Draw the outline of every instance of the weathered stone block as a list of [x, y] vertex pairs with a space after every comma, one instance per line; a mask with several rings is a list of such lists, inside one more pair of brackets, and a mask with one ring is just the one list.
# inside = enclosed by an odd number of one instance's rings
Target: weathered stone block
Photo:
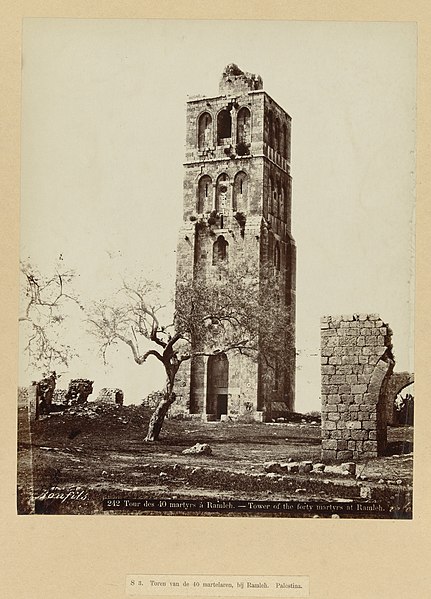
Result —
[[326, 421], [324, 427], [328, 430], [335, 430], [336, 428], [336, 423], [331, 421]]
[[[351, 375], [352, 373], [353, 367], [350, 365], [338, 365], [337, 367], [336, 365], [335, 372], [338, 374]], [[346, 379], [347, 381], [347, 376]]]
[[355, 384], [353, 385], [352, 386], [352, 393], [355, 394], [359, 394], [366, 393], [368, 388], [367, 385], [363, 384]]
[[345, 450], [341, 451], [337, 451], [337, 459], [342, 460], [348, 460], [353, 458], [353, 452], [350, 450]]
[[364, 441], [363, 447], [364, 451], [366, 451], [375, 452], [377, 455], [377, 441]]
[[336, 459], [336, 454], [337, 454], [336, 450], [322, 450], [322, 458], [328, 460]]

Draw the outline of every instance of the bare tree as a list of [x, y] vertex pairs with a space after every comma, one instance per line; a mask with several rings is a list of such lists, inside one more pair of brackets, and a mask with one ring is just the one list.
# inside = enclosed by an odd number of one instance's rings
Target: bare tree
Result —
[[35, 266], [28, 262], [21, 261], [20, 266], [20, 311], [19, 320], [21, 337], [23, 341], [23, 352], [27, 355], [29, 364], [39, 369], [43, 369], [45, 375], [56, 366], [61, 365], [67, 366], [74, 353], [71, 347], [62, 341], [62, 325], [66, 318], [70, 305], [81, 306], [71, 286], [74, 275], [73, 271], [67, 270], [60, 264], [49, 275], [42, 275]]
[[157, 441], [166, 415], [175, 398], [174, 386], [177, 373], [182, 363], [196, 356], [209, 356], [221, 352], [238, 352], [256, 359], [259, 354], [272, 365], [285, 354], [286, 344], [293, 342], [286, 333], [290, 328], [290, 312], [280, 300], [280, 281], [271, 267], [265, 275], [265, 292], [245, 263], [235, 268], [229, 267], [218, 280], [206, 281], [204, 277], [196, 277], [194, 282], [186, 280], [177, 284], [174, 317], [172, 323], [161, 322], [164, 306], [154, 300], [155, 285], [146, 280], [123, 284], [110, 305], [104, 301], [96, 304], [89, 319], [90, 330], [99, 340], [104, 361], [109, 347], [121, 343], [129, 347], [135, 362], [141, 366], [150, 356], [160, 361], [165, 370], [166, 382], [163, 397], [155, 408], [149, 423], [146, 441]]

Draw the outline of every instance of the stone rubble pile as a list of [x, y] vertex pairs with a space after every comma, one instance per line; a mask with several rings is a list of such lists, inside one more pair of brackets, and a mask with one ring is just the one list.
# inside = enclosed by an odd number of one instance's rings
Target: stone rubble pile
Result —
[[294, 462], [296, 461], [278, 462], [267, 462], [263, 465], [265, 472], [281, 475], [285, 474], [324, 473], [337, 474], [345, 476], [356, 476], [356, 464], [352, 462], [348, 462], [337, 465], [326, 465], [322, 463], [314, 463], [311, 461], [306, 461]]

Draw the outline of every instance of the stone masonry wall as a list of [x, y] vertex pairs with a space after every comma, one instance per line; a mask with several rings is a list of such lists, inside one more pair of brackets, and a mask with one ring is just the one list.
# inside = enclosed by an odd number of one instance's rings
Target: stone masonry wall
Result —
[[345, 460], [375, 457], [383, 453], [386, 445], [387, 413], [386, 405], [388, 381], [392, 373], [394, 362], [391, 341], [392, 332], [377, 314], [356, 314], [344, 316], [326, 316], [321, 319], [322, 442], [322, 460]]

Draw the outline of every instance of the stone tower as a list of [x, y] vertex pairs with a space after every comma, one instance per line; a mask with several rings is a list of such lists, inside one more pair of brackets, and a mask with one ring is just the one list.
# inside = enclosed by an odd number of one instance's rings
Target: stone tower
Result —
[[[183, 223], [180, 230], [177, 252], [177, 281], [196, 280], [197, 272], [203, 274], [207, 280], [220, 275], [219, 266], [225, 262], [233, 265], [240, 255], [245, 256], [257, 279], [261, 278], [262, 266], [268, 264], [279, 272], [281, 301], [290, 309], [293, 323], [288, 333], [293, 341], [283, 357], [286, 365], [282, 377], [268, 376], [266, 361], [232, 353], [196, 358], [183, 363], [177, 377], [175, 410], [198, 415], [207, 420], [234, 418], [265, 421], [284, 416], [294, 409], [295, 377], [295, 308], [296, 248], [291, 233], [291, 187], [290, 164], [291, 117], [264, 91], [261, 76], [243, 72], [233, 63], [224, 69], [216, 96], [190, 98], [187, 103], [186, 157], [185, 161]], [[196, 226], [203, 220], [211, 224], [210, 228]]]

